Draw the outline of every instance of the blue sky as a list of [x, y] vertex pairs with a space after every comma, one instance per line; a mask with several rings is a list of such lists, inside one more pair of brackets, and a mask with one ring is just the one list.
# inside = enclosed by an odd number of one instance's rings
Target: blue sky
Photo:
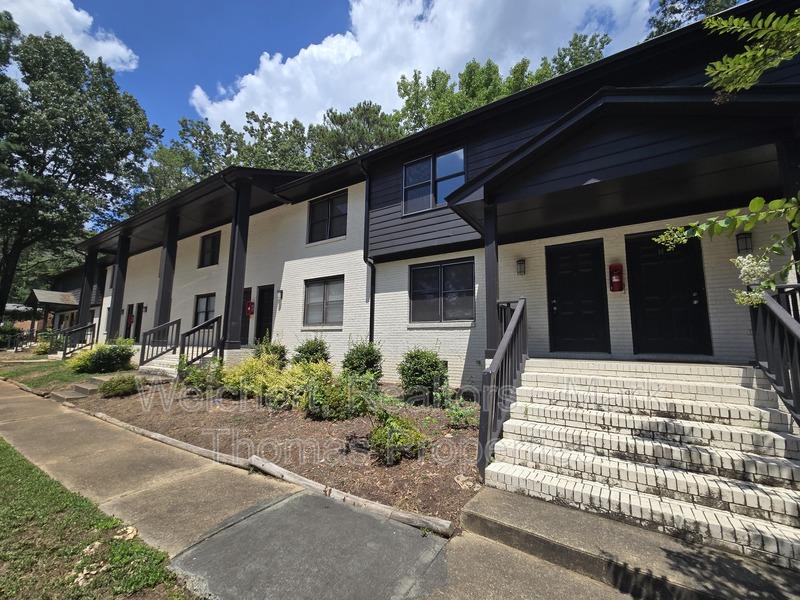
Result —
[[439, 66], [454, 74], [470, 59], [493, 59], [505, 70], [525, 55], [535, 62], [565, 43], [574, 32], [608, 32], [614, 40], [609, 52], [617, 51], [643, 40], [647, 30], [646, 23], [653, 0], [389, 0], [119, 0], [0, 0], [0, 8], [11, 11], [24, 33], [40, 34], [46, 31], [61, 35], [93, 57], [101, 56], [116, 69], [119, 83], [138, 98], [151, 120], [166, 129], [166, 140], [175, 135], [179, 117], [206, 118], [216, 127], [223, 120], [240, 127], [247, 111], [266, 112], [278, 120], [298, 118], [305, 123], [318, 122], [329, 106], [343, 110], [365, 98], [379, 102], [387, 111], [399, 107], [395, 81], [418, 67], [424, 74]]

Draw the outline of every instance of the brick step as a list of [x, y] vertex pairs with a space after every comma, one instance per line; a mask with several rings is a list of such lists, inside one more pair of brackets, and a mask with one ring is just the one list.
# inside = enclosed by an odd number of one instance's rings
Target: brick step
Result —
[[589, 373], [606, 376], [665, 379], [678, 379], [685, 382], [716, 383], [754, 387], [770, 388], [769, 381], [761, 369], [752, 366], [640, 361], [584, 360], [542, 358], [531, 358], [526, 363], [526, 370], [533, 372], [577, 374], [585, 374]]
[[671, 441], [645, 438], [613, 432], [562, 426], [512, 419], [504, 424], [503, 435], [504, 439], [518, 440], [555, 448], [568, 449], [642, 463], [653, 464], [736, 479], [795, 489], [800, 489], [800, 463], [790, 459], [721, 448], [680, 443]]
[[795, 428], [794, 421], [789, 413], [778, 409], [777, 399], [772, 407], [759, 407], [740, 404], [732, 404], [667, 398], [663, 399], [624, 394], [573, 391], [550, 388], [522, 387], [517, 389], [517, 402], [553, 406], [560, 406], [620, 413], [666, 417], [692, 421], [700, 421], [775, 431], [792, 432]]
[[165, 366], [155, 366], [150, 363], [138, 368], [138, 372], [143, 375], [162, 377], [173, 379], [177, 378], [177, 368]]
[[800, 437], [787, 433], [745, 428], [722, 424], [697, 421], [689, 421], [644, 415], [638, 415], [556, 406], [517, 402], [511, 405], [511, 418], [517, 420], [625, 434], [636, 437], [749, 452], [763, 455], [800, 459]]
[[688, 382], [677, 379], [663, 379], [627, 377], [610, 377], [588, 373], [579, 374], [536, 372], [526, 370], [522, 375], [521, 385], [526, 387], [551, 388], [573, 391], [586, 391], [600, 393], [630, 394], [639, 396], [754, 405], [759, 406], [762, 402], [773, 406], [778, 394], [771, 390], [716, 383]]
[[644, 464], [575, 451], [548, 447], [520, 441], [504, 439], [499, 441], [495, 447], [495, 457], [497, 461], [555, 473], [580, 479], [697, 504], [794, 527], [800, 526], [800, 491], [715, 476], [655, 465]]
[[702, 543], [785, 567], [800, 570], [800, 530], [795, 528], [707, 507], [610, 486], [597, 482], [584, 481], [571, 477], [496, 461], [486, 468], [486, 483], [490, 486], [601, 514], [667, 533], [697, 543]]

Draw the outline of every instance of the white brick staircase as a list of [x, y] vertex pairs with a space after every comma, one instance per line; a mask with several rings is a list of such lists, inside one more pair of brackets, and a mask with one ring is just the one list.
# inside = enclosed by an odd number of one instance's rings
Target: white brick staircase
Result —
[[[177, 369], [179, 358], [178, 354], [167, 353], [139, 367], [139, 371], [144, 374], [150, 375], [165, 376], [174, 378], [177, 377]], [[139, 356], [138, 351], [139, 347], [137, 346], [137, 351], [136, 355], [137, 361]]]
[[486, 470], [486, 485], [597, 513], [800, 571], [800, 439], [796, 426], [761, 372], [750, 367], [671, 363], [534, 359], [528, 361], [501, 439], [495, 447], [495, 460]]

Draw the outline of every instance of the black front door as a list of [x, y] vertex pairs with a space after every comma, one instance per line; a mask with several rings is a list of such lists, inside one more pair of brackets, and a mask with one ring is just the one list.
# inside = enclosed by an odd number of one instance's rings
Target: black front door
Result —
[[144, 303], [137, 303], [136, 308], [134, 326], [133, 336], [134, 340], [138, 343], [140, 339], [142, 324]]
[[264, 338], [271, 339], [272, 335], [273, 321], [274, 295], [274, 285], [267, 285], [258, 287], [258, 293], [256, 310], [257, 314], [256, 323], [255, 339], [259, 340]]
[[699, 240], [694, 239], [670, 252], [652, 240], [659, 232], [626, 237], [626, 246], [634, 349], [635, 353], [712, 354], [701, 246]]
[[250, 316], [247, 312], [248, 305], [252, 299], [252, 288], [245, 288], [244, 290], [241, 323], [240, 343], [246, 346], [249, 342]]
[[546, 260], [550, 345], [551, 351], [585, 352], [610, 352], [607, 301], [605, 285], [603, 245], [602, 240], [590, 240], [585, 242], [546, 246]]
[[131, 338], [133, 329], [134, 321], [134, 304], [128, 304], [127, 309], [125, 315], [125, 321], [124, 338]]

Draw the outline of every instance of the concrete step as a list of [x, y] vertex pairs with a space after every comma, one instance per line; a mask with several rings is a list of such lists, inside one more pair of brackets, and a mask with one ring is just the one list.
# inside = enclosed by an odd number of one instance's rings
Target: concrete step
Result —
[[702, 446], [659, 439], [652, 439], [614, 432], [563, 426], [512, 419], [504, 423], [503, 438], [515, 440], [556, 448], [567, 449], [642, 463], [653, 464], [769, 485], [800, 489], [800, 464], [790, 459], [710, 446]]
[[598, 393], [623, 394], [653, 398], [668, 398], [712, 402], [718, 402], [753, 405], [758, 406], [764, 403], [774, 408], [777, 395], [773, 390], [743, 387], [739, 385], [685, 381], [678, 379], [666, 379], [596, 375], [590, 373], [551, 373], [526, 370], [522, 375], [521, 385], [525, 387], [546, 388], [570, 391], [584, 391]]
[[153, 376], [165, 378], [174, 379], [178, 377], [177, 368], [175, 368], [164, 366], [155, 366], [148, 362], [145, 366], [139, 367], [138, 372], [143, 375]]
[[745, 428], [722, 424], [697, 421], [689, 421], [644, 415], [635, 415], [613, 412], [515, 402], [511, 407], [511, 419], [506, 425], [519, 421], [609, 432], [633, 436], [640, 439], [666, 440], [672, 442], [750, 452], [767, 456], [776, 456], [795, 459], [800, 458], [800, 437], [787, 433]]
[[607, 584], [627, 593], [632, 597], [666, 600], [740, 600], [746, 598], [777, 598], [786, 599], [800, 597], [800, 583], [795, 572], [708, 547], [696, 547], [654, 531], [650, 531], [590, 513], [491, 488], [483, 488], [462, 510], [462, 522], [466, 530], [492, 539]]
[[95, 394], [98, 390], [99, 384], [87, 382], [85, 383], [79, 383], [73, 385], [73, 390], [77, 392], [87, 395]]
[[553, 448], [515, 440], [502, 439], [495, 446], [495, 459], [499, 462], [514, 464], [635, 491], [710, 507], [794, 527], [800, 527], [800, 491], [748, 482], [651, 464], [644, 464], [570, 450]]
[[795, 528], [698, 505], [589, 481], [496, 461], [486, 469], [486, 484], [498, 489], [515, 492], [600, 514], [663, 532], [696, 543], [701, 543], [784, 567], [800, 570], [800, 530]]
[[73, 390], [58, 390], [50, 393], [50, 398], [54, 399], [58, 401], [71, 401], [83, 399], [87, 397], [87, 394]]
[[667, 398], [655, 398], [625, 394], [566, 390], [551, 388], [523, 387], [517, 389], [516, 397], [519, 402], [630, 414], [675, 418], [683, 420], [698, 421], [777, 431], [791, 432], [796, 428], [790, 413], [778, 408], [778, 401], [774, 400], [771, 407], [767, 407]]
[[685, 382], [716, 383], [770, 389], [769, 381], [761, 369], [751, 366], [669, 362], [558, 359], [546, 358], [532, 358], [527, 361], [525, 369], [534, 372], [581, 374], [591, 373], [602, 376], [665, 379], [678, 379]]

